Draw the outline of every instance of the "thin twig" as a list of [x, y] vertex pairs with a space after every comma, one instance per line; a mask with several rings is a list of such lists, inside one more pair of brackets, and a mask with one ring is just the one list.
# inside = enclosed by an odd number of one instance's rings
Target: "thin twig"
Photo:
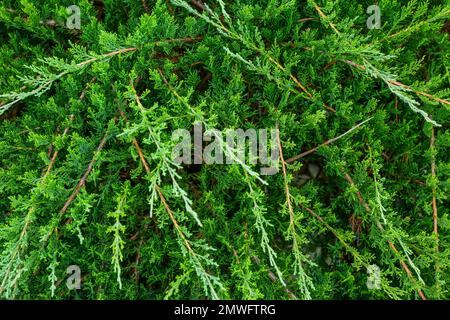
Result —
[[136, 255], [134, 269], [134, 273], [136, 284], [139, 284], [140, 278], [138, 267], [140, 262], [141, 256], [141, 250], [144, 243], [144, 234], [148, 227], [148, 224], [144, 224], [144, 229], [141, 236], [140, 237], [139, 243]]
[[279, 152], [279, 156], [281, 161], [282, 169], [284, 184], [286, 199], [288, 207], [288, 209], [290, 217], [290, 228], [294, 228], [294, 214], [292, 205], [291, 201], [291, 197], [289, 189], [289, 185], [287, 179], [287, 175], [286, 164], [284, 160], [282, 146], [279, 133], [278, 124], [277, 122], [277, 128], [276, 132], [277, 136], [277, 141]]
[[141, 0], [142, 4], [143, 7], [146, 13], [151, 13], [151, 11], [148, 6], [146, 0]]
[[[51, 158], [50, 164], [48, 166], [43, 178], [44, 179], [48, 176], [55, 162], [60, 150], [55, 150], [52, 157]], [[62, 135], [62, 137], [65, 137], [67, 134], [69, 130], [69, 127], [66, 127]], [[72, 113], [69, 117], [69, 121], [72, 122], [75, 117]]]
[[[388, 82], [394, 85], [396, 85], [404, 88], [413, 92], [418, 95], [421, 95], [427, 97], [431, 99], [450, 106], [450, 102], [446, 100], [438, 98], [435, 97], [430, 94], [412, 89], [412, 88], [402, 83], [397, 81], [389, 80]], [[328, 20], [328, 18], [317, 5], [314, 1], [312, 1], [315, 8], [318, 12], [320, 16], [326, 20]], [[346, 63], [359, 68], [363, 70], [367, 69], [363, 66], [348, 60], [339, 60]], [[336, 28], [334, 24], [330, 21], [329, 20], [329, 25], [334, 31], [337, 35], [340, 35], [340, 33]]]
[[[297, 296], [286, 286], [282, 286], [284, 287], [284, 291], [286, 292], [290, 299], [294, 300], [298, 300]], [[280, 280], [272, 271], [268, 271], [268, 276], [272, 282], [280, 282]], [[258, 265], [260, 264], [260, 258], [255, 255], [254, 255], [250, 257], [254, 262], [255, 263]], [[238, 261], [239, 259], [236, 253], [235, 256], [236, 257]], [[235, 251], [234, 248], [233, 251]]]
[[[299, 78], [295, 77], [291, 72], [289, 75], [289, 76], [300, 89], [307, 95], [309, 99], [313, 99], [314, 97], [298, 79]], [[277, 61], [271, 57], [269, 55], [268, 60], [270, 61], [281, 70], [284, 72], [286, 72], [286, 70], [284, 66], [283, 66]], [[334, 113], [336, 113], [336, 110], [324, 103], [322, 104], [324, 108]]]
[[206, 9], [205, 8], [202, 2], [198, 0], [192, 0], [190, 1], [191, 3], [198, 11], [202, 12]]
[[171, 15], [174, 15], [174, 10], [170, 2], [170, 0], [165, 0], [166, 4], [167, 7]]
[[[147, 174], [150, 175], [151, 171], [149, 166], [138, 143], [136, 138], [133, 138], [132, 142], [136, 149], [140, 158], [140, 160]], [[143, 242], [143, 234], [140, 238], [140, 240], [138, 250], [136, 255], [134, 271], [135, 278], [137, 283], [139, 282], [139, 276], [138, 265], [140, 261], [141, 255], [141, 249]], [[119, 112], [122, 117], [125, 121], [126, 122], [128, 122], [128, 119], [125, 114], [120, 108]], [[144, 232], [147, 227], [147, 225], [144, 230]]]
[[[98, 61], [124, 53], [133, 52], [138, 50], [142, 47], [128, 47], [101, 55], [81, 62], [74, 65], [78, 67], [83, 67], [94, 62]], [[36, 88], [27, 93], [27, 97], [32, 96], [45, 91], [49, 90], [54, 82], [60, 79], [71, 72], [67, 70], [53, 76], [54, 77], [40, 85]], [[160, 40], [152, 43], [157, 46], [163, 43], [183, 42], [190, 43], [203, 38], [202, 36], [198, 36], [193, 38], [191, 37], [184, 38], [166, 39]], [[6, 111], [13, 105], [25, 99], [20, 97], [6, 104], [0, 104], [0, 114]], [[21, 89], [23, 90], [26, 89], [26, 86]]]
[[[429, 20], [418, 22], [420, 23], [414, 23], [410, 26], [406, 28], [404, 28], [400, 31], [393, 34], [388, 35], [387, 37], [384, 37], [378, 41], [382, 42], [393, 38], [397, 36], [406, 32], [406, 33], [412, 30], [413, 29], [420, 29], [421, 25], [430, 23], [433, 20], [431, 19], [427, 19]], [[450, 14], [450, 10], [449, 10], [444, 14], [446, 15]]]
[[[18, 242], [20, 243], [27, 233], [30, 226], [32, 222], [31, 218], [37, 208], [34, 204], [28, 211], [25, 217], [25, 222], [20, 234]], [[41, 179], [41, 181], [45, 180], [48, 175], [49, 175], [52, 168], [55, 162], [59, 152], [59, 150], [55, 150], [52, 157], [50, 162]], [[9, 273], [11, 267], [11, 263], [14, 259], [21, 249], [21, 246], [18, 246], [12, 255], [6, 273]], [[80, 101], [84, 99], [87, 88], [87, 86], [81, 94], [79, 98]], [[63, 133], [63, 138], [68, 132], [70, 127], [66, 127]], [[70, 121], [72, 121], [74, 117], [73, 113], [69, 118]], [[95, 76], [89, 83], [96, 80]], [[3, 278], [6, 279], [6, 276]], [[1, 287], [0, 290], [1, 292]]]
[[[81, 188], [85, 186], [87, 179], [93, 168], [93, 167], [97, 160], [98, 156], [105, 146], [109, 136], [109, 133], [105, 133], [105, 134], [98, 145], [90, 162], [89, 163], [87, 168], [83, 175], [80, 179], [75, 188], [60, 210], [59, 213], [59, 218], [60, 220], [71, 204], [79, 193]], [[53, 233], [56, 231], [57, 227], [55, 227], [48, 233], [44, 239], [44, 243], [46, 243]], [[114, 121], [116, 121], [118, 117], [114, 117]], [[70, 223], [71, 219], [70, 219], [65, 223]]]
[[[58, 155], [59, 151], [60, 150], [56, 150], [51, 158], [50, 164], [49, 165], [44, 176], [44, 178], [49, 174], [51, 170]], [[85, 100], [84, 99], [87, 89], [87, 86], [82, 92], [79, 98], [79, 101]], [[69, 127], [66, 127], [62, 135], [62, 137], [65, 137], [67, 134], [69, 130]], [[71, 122], [75, 118], [74, 114], [71, 114], [69, 117], [69, 121]], [[91, 81], [88, 84], [88, 85], [96, 81], [96, 77], [93, 77]]]
[[329, 25], [337, 35], [340, 35], [340, 33], [335, 26], [328, 18], [323, 12], [319, 6], [313, 1], [312, 2], [314, 7], [321, 17], [322, 18], [326, 20], [328, 20], [328, 23]]
[[316, 151], [321, 147], [332, 143], [338, 140], [351, 132], [365, 123], [372, 119], [374, 117], [370, 117], [370, 118], [364, 121], [353, 127], [344, 133], [334, 138], [330, 139], [319, 145], [311, 149], [300, 154], [290, 158], [285, 161], [287, 163], [291, 163], [298, 160], [303, 157], [315, 152]]
[[[436, 251], [439, 251], [439, 247], [438, 242], [439, 244], [438, 222], [438, 213], [436, 199], [436, 188], [434, 184], [434, 183], [436, 176], [436, 163], [434, 154], [432, 154], [431, 168], [432, 184], [432, 198], [433, 220], [433, 233], [435, 234], [436, 240]], [[432, 127], [430, 144], [430, 148], [432, 152], [435, 148], [435, 131], [434, 127]]]
[[[173, 224], [180, 238], [183, 242], [186, 248], [191, 255], [195, 262], [202, 268], [204, 273], [207, 274], [202, 265], [199, 259], [197, 253], [193, 249], [188, 239], [182, 230], [175, 217], [164, 196], [159, 186], [155, 184], [155, 188], [161, 201]], [[150, 172], [150, 167], [148, 164], [136, 138], [132, 141], [138, 153], [140, 160], [144, 167], [147, 174], [150, 175], [151, 171]], [[210, 288], [214, 288], [210, 280], [207, 276], [206, 280]], [[137, 94], [135, 95], [137, 102], [142, 108], [142, 105]], [[126, 120], [126, 116], [120, 109], [119, 111]], [[213, 295], [216, 295], [215, 291]]]
[[[390, 80], [387, 81], [395, 86], [399, 86], [404, 88], [415, 93], [417, 95], [421, 95], [446, 105], [450, 105], [450, 102], [444, 99], [439, 98], [435, 97], [432, 95], [425, 92], [415, 90], [415, 89], [398, 81]], [[340, 61], [360, 69], [361, 70], [365, 71], [366, 67], [349, 60], [338, 60]]]
[[[288, 181], [287, 178], [287, 174], [286, 163], [284, 159], [282, 145], [279, 132], [278, 123], [277, 124], [277, 131], [276, 129], [277, 137], [277, 141], [279, 152], [280, 161], [281, 161], [283, 177], [285, 190], [286, 200], [288, 206], [289, 216], [289, 223], [288, 232], [292, 233], [292, 238], [293, 248], [298, 248], [299, 246], [298, 241], [296, 236], [295, 219], [294, 212], [292, 204]], [[286, 284], [284, 284], [285, 290], [290, 297], [296, 298], [287, 288]]]
[[[368, 214], [371, 214], [372, 212], [369, 206], [363, 197], [359, 190], [358, 191], [357, 189], [356, 194], [360, 203], [364, 208]], [[411, 271], [408, 266], [403, 260], [401, 257], [399, 257], [400, 263], [402, 267], [406, 273], [409, 278], [415, 283], [416, 281]], [[344, 172], [344, 177], [350, 185], [356, 187], [355, 183], [351, 177], [348, 173]], [[399, 254], [398, 250], [392, 241], [388, 240], [387, 240], [389, 247], [393, 250], [395, 254], [399, 256]], [[418, 289], [417, 288], [418, 293], [422, 300], [427, 300], [427, 299], [422, 290]], [[377, 221], [377, 226], [380, 231], [384, 231], [384, 229], [382, 225], [378, 222]]]
[[158, 46], [164, 43], [173, 43], [177, 42], [190, 43], [197, 41], [199, 41], [203, 39], [203, 36], [199, 35], [200, 36], [193, 37], [175, 38], [171, 39], [167, 39], [159, 41], [155, 41], [153, 44], [157, 46]]
[[95, 152], [93, 157], [90, 162], [85, 172], [79, 181], [77, 185], [74, 190], [65, 203], [63, 207], [60, 211], [60, 215], [64, 214], [77, 195], [78, 195], [82, 187], [84, 187], [88, 177], [92, 170], [94, 165], [96, 162], [98, 154], [101, 152], [105, 145], [110, 134], [106, 133], [101, 140]]
[[[96, 158], [98, 154], [103, 148], [106, 142], [108, 136], [106, 133], [98, 146], [93, 158], [89, 164], [87, 169], [77, 185], [75, 189], [68, 199], [59, 213], [59, 221], [64, 214], [69, 206], [78, 194], [82, 186], [84, 186], [87, 178], [89, 174], [92, 170], [93, 166], [96, 161]], [[50, 231], [44, 238], [42, 245], [44, 247], [46, 246], [48, 241], [51, 236], [56, 230], [58, 226], [56, 226], [50, 230]], [[22, 231], [20, 236], [19, 241], [24, 237], [27, 231], [28, 227], [31, 222], [30, 218], [28, 218]], [[16, 249], [13, 255], [8, 266], [6, 273], [9, 273], [12, 261], [18, 252]], [[31, 217], [35, 210], [35, 207], [31, 207], [27, 217]], [[4, 282], [0, 287], [0, 293], [3, 289]], [[6, 281], [6, 275], [3, 280]], [[46, 174], [50, 171], [47, 169]]]
[[303, 19], [299, 19], [298, 22], [302, 22], [311, 21], [318, 20], [315, 18], [301, 18]]

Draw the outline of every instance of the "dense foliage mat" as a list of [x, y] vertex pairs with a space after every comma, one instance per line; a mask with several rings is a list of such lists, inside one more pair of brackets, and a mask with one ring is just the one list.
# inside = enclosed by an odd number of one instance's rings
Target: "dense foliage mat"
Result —
[[[5, 299], [344, 299], [441, 299], [450, 298], [450, 95], [449, 4], [445, 1], [376, 0], [381, 13], [380, 28], [368, 28], [370, 1], [326, 0], [139, 1], [3, 0], [0, 5], [0, 196], [0, 296]], [[207, 164], [177, 164], [171, 154], [177, 144], [172, 135], [178, 128], [192, 132], [199, 123], [204, 130], [279, 129], [270, 146], [279, 153], [276, 175], [261, 175], [261, 163]], [[75, 5], [79, 9], [80, 28], [67, 28], [72, 12], [65, 8]], [[230, 156], [235, 150], [214, 134], [217, 149]], [[80, 270], [80, 286], [70, 290], [70, 270]]]

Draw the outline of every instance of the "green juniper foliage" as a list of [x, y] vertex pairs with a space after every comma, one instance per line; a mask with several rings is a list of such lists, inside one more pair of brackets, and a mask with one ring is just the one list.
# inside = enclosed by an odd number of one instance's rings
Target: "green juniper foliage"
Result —
[[[370, 1], [290, 0], [202, 0], [126, 0], [81, 1], [3, 0], [0, 4], [0, 57], [2, 69], [0, 102], [0, 296], [4, 299], [446, 299], [450, 298], [450, 46], [450, 6], [446, 0], [375, 0], [381, 12], [381, 28], [368, 28]], [[233, 158], [234, 164], [178, 164], [171, 155], [177, 143], [171, 134], [178, 129], [192, 130], [197, 123], [205, 130], [279, 129], [275, 147], [279, 151], [278, 172], [273, 175], [260, 175], [260, 165], [238, 160], [235, 149], [218, 134], [212, 138], [224, 154]], [[69, 290], [66, 284], [68, 266], [75, 266], [81, 269], [81, 288]], [[80, 8], [80, 29], [67, 27], [71, 4]]]

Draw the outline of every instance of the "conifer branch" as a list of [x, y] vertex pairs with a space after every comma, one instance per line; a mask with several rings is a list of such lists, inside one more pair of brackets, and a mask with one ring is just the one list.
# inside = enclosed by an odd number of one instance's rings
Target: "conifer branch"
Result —
[[435, 131], [434, 127], [431, 128], [430, 149], [432, 153], [431, 158], [432, 156], [431, 165], [432, 190], [432, 199], [433, 221], [433, 232], [436, 238], [436, 251], [439, 251], [439, 242], [438, 221], [438, 212], [436, 198], [436, 185], [435, 187], [436, 179], [436, 164], [434, 152], [435, 150], [435, 142], [436, 140], [435, 135]]
[[[371, 30], [370, 21], [379, 26], [378, 11], [368, 17], [364, 6], [331, 1], [243, 1], [165, 0], [156, 2], [125, 0], [123, 8], [95, 0], [93, 6], [80, 3], [69, 13], [54, 1], [24, 0], [10, 8], [0, 5], [0, 25], [7, 26], [0, 35], [6, 41], [1, 50], [3, 93], [0, 97], [0, 297], [4, 299], [74, 299], [266, 299], [444, 299], [448, 293], [449, 211], [445, 205], [448, 201], [448, 155], [441, 150], [448, 145], [448, 132], [433, 127], [447, 124], [450, 103], [448, 54], [443, 45], [450, 33], [449, 7], [433, 1], [380, 2], [384, 22], [379, 30]], [[270, 145], [280, 174], [262, 177], [275, 171], [265, 171], [267, 130], [272, 123], [281, 128]], [[80, 265], [81, 289], [65, 290], [67, 266]], [[316, 154], [326, 154], [326, 165], [305, 161]], [[98, 79], [87, 91], [76, 93], [95, 74]], [[111, 121], [119, 106], [120, 127]], [[61, 30], [62, 24], [83, 30]], [[334, 181], [330, 174], [337, 173], [343, 181]], [[319, 136], [326, 137], [323, 141], [307, 141]], [[189, 128], [194, 129], [194, 151]], [[131, 115], [126, 120], [125, 100]], [[112, 137], [120, 139], [108, 148]], [[430, 140], [423, 143], [423, 130]], [[364, 140], [354, 138], [364, 131]], [[174, 160], [175, 152], [184, 154]]]
[[111, 261], [113, 268], [117, 275], [117, 281], [119, 285], [119, 289], [122, 289], [121, 268], [121, 263], [123, 259], [123, 255], [122, 251], [125, 245], [125, 241], [121, 238], [125, 230], [125, 226], [121, 223], [120, 219], [126, 216], [125, 212], [127, 208], [127, 198], [130, 196], [129, 183], [126, 183], [122, 189], [122, 193], [117, 197], [117, 206], [115, 212], [110, 212], [107, 216], [114, 219], [114, 223], [112, 226], [108, 227], [106, 231], [113, 234], [114, 238], [113, 242], [111, 245], [111, 247], [113, 254]]
[[[388, 86], [389, 90], [403, 101], [414, 111], [422, 115], [426, 121], [431, 123], [435, 126], [440, 127], [441, 125], [431, 119], [426, 112], [418, 107], [419, 103], [407, 95], [404, 91], [412, 91], [419, 95], [423, 95], [429, 98], [445, 104], [450, 104], [448, 101], [434, 97], [426, 93], [415, 91], [408, 86], [403, 84], [395, 79], [395, 76], [389, 73], [378, 69], [374, 66], [365, 58], [363, 58], [364, 66], [355, 63], [349, 60], [341, 60], [344, 62], [359, 69], [367, 72], [372, 77], [382, 79]], [[322, 19], [328, 22], [328, 24], [339, 37], [340, 33], [335, 26], [321, 10], [313, 0], [310, 1], [318, 12]], [[366, 53], [373, 56], [374, 59], [385, 59], [381, 53], [371, 50], [367, 50]]]
[[[43, 67], [27, 66], [27, 68], [37, 73], [39, 75], [35, 78], [25, 77], [19, 77], [25, 84], [25, 88], [29, 87], [31, 91], [17, 92], [12, 92], [0, 95], [0, 98], [4, 98], [11, 101], [0, 106], [0, 115], [1, 115], [18, 102], [22, 101], [29, 97], [35, 96], [39, 97], [50, 89], [54, 83], [67, 75], [81, 70], [88, 65], [101, 61], [106, 61], [115, 56], [127, 53], [131, 53], [140, 49], [140, 47], [128, 47], [126, 48], [122, 48], [104, 54], [94, 55], [90, 58], [75, 64], [71, 64], [63, 63], [55, 58], [41, 60], [45, 63]], [[189, 43], [203, 39], [202, 35], [195, 37], [189, 37], [165, 39], [153, 42], [153, 45], [158, 46], [164, 43], [171, 43], [182, 42]], [[57, 73], [53, 73], [50, 69], [50, 66], [62, 72]]]
[[[356, 194], [360, 203], [364, 208], [366, 212], [370, 215], [372, 211], [359, 190], [357, 189]], [[400, 256], [399, 258], [400, 264], [408, 276], [415, 285], [416, 281], [411, 271], [408, 266]], [[348, 173], [344, 172], [344, 177], [350, 185], [356, 187], [355, 183], [351, 177]], [[391, 240], [387, 240], [389, 246], [396, 255], [399, 256], [399, 251]], [[426, 297], [421, 289], [417, 289], [417, 291], [422, 300], [427, 300]], [[376, 225], [380, 231], [384, 232], [384, 227], [377, 220]], [[412, 261], [407, 254], [408, 261], [412, 264]], [[415, 267], [414, 265], [414, 269], [418, 269]], [[420, 275], [418, 274], [418, 275], [420, 279]]]
[[284, 160], [281, 142], [279, 134], [279, 130], [277, 130], [277, 141], [281, 163], [283, 176], [286, 201], [287, 204], [290, 217], [290, 221], [289, 225], [290, 229], [294, 229], [294, 214], [292, 205], [291, 201], [291, 197], [289, 189], [289, 186], [287, 178], [286, 164]]
[[316, 1], [310, 1], [313, 5], [315, 9], [319, 14], [322, 19], [326, 21], [335, 33], [339, 36], [340, 34], [336, 27], [323, 12], [319, 6], [314, 2]]
[[218, 294], [215, 288], [217, 285], [223, 291], [223, 287], [217, 278], [209, 274], [204, 268], [200, 260], [201, 258], [193, 249], [190, 242], [182, 231], [180, 226], [174, 216], [172, 211], [168, 205], [166, 200], [160, 188], [157, 185], [156, 189], [163, 205], [171, 220], [176, 230], [178, 235], [184, 244], [184, 245], [193, 261], [197, 274], [204, 283], [205, 291], [211, 294], [212, 299], [216, 300], [220, 299]]
[[199, 121], [204, 127], [206, 132], [211, 132], [214, 136], [220, 147], [223, 151], [227, 158], [231, 159], [235, 163], [239, 164], [240, 166], [246, 173], [255, 178], [267, 186], [267, 182], [263, 180], [257, 172], [253, 171], [250, 167], [237, 156], [237, 151], [228, 144], [223, 139], [220, 135], [216, 134], [212, 127], [202, 114], [191, 106], [185, 97], [182, 97], [169, 82], [168, 82], [161, 69], [157, 69], [162, 80], [169, 90], [176, 98], [176, 99], [190, 111], [190, 115], [194, 117], [195, 121]]
[[[298, 300], [298, 297], [286, 286], [284, 286], [284, 289], [290, 299], [294, 300]], [[268, 277], [274, 282], [280, 281], [281, 282], [280, 278], [275, 275], [272, 271], [269, 271], [268, 273]], [[255, 264], [260, 265], [260, 260], [257, 256], [253, 255], [251, 258]], [[237, 259], [239, 258], [236, 255]], [[282, 284], [283, 286], [283, 283]]]
[[295, 218], [294, 211], [291, 199], [287, 174], [286, 165], [283, 155], [282, 145], [278, 128], [278, 122], [277, 124], [277, 142], [282, 169], [284, 185], [286, 200], [287, 205], [289, 214], [289, 222], [288, 233], [292, 238], [292, 248], [295, 260], [294, 272], [298, 279], [298, 283], [301, 291], [305, 298], [305, 299], [310, 300], [311, 298], [310, 289], [314, 289], [314, 286], [310, 277], [306, 273], [302, 264], [306, 261], [313, 265], [310, 261], [307, 261], [305, 256], [301, 253], [300, 244], [297, 237]]
[[[59, 150], [56, 150], [51, 158], [50, 164], [48, 166], [45, 174], [43, 178], [45, 179], [45, 178], [50, 172], [54, 164], [59, 153]], [[86, 90], [87, 92], [87, 86], [82, 92], [78, 100], [81, 101], [83, 101], [85, 96]], [[65, 137], [69, 131], [71, 129], [68, 127], [66, 127], [63, 132], [62, 137]], [[75, 117], [74, 113], [69, 116], [69, 121], [72, 122]], [[88, 83], [90, 84], [96, 81], [96, 77], [93, 77], [91, 81]]]
[[[177, 181], [181, 177], [177, 174], [176, 170], [178, 167], [172, 160], [166, 157], [160, 142], [153, 131], [149, 125], [148, 129], [150, 138], [152, 140], [161, 156], [161, 160], [164, 168], [168, 172], [171, 179], [172, 183], [173, 190], [175, 195], [179, 196], [183, 201], [185, 205], [186, 211], [191, 214], [194, 219], [199, 226], [203, 226], [198, 216], [197, 212], [194, 211], [192, 207], [192, 200], [188, 196], [185, 190], [181, 188], [181, 187]], [[131, 88], [136, 102], [143, 118], [145, 118], [145, 109], [134, 87], [133, 82], [131, 82]], [[157, 192], [157, 186], [155, 183], [153, 190]], [[151, 209], [151, 215], [153, 213]]]
[[319, 148], [323, 146], [328, 145], [340, 139], [345, 136], [372, 119], [374, 117], [370, 117], [350, 129], [344, 133], [334, 138], [330, 139], [315, 147], [309, 150], [290, 158], [285, 161], [287, 163], [291, 163], [296, 161], [312, 153], [316, 152]]
[[[201, 256], [195, 252], [189, 239], [187, 238], [175, 217], [173, 212], [169, 206], [161, 189], [157, 184], [154, 187], [166, 211], [176, 230], [178, 236], [182, 242], [192, 260], [194, 268], [199, 278], [203, 281], [206, 294], [210, 294], [213, 299], [218, 300], [219, 296], [216, 287], [222, 290], [224, 289], [218, 278], [208, 273], [200, 260], [204, 260], [205, 256]], [[138, 153], [141, 162], [148, 176], [152, 174], [148, 163], [136, 138], [133, 138], [132, 142]], [[122, 117], [126, 120], [125, 114], [121, 111]], [[215, 262], [211, 264], [215, 267]]]
[[[255, 225], [261, 236], [261, 246], [263, 250], [268, 256], [270, 265], [274, 268], [277, 274], [278, 279], [285, 289], [287, 289], [287, 287], [282, 274], [276, 262], [277, 254], [269, 243], [269, 239], [266, 227], [272, 227], [273, 225], [268, 221], [264, 215], [267, 210], [261, 203], [260, 205], [261, 192], [255, 192], [252, 185], [252, 181], [248, 181], [249, 191], [250, 189], [249, 196], [252, 201], [253, 206], [252, 211], [254, 215], [256, 220]], [[247, 172], [245, 174], [248, 179]]]
[[[135, 51], [139, 48], [124, 48], [119, 50], [113, 51], [102, 55], [96, 56], [81, 62], [74, 64], [61, 63], [58, 59], [44, 59], [43, 61], [47, 66], [42, 67], [28, 66], [30, 70], [34, 71], [39, 75], [35, 78], [25, 77], [21, 77], [27, 87], [33, 88], [29, 91], [21, 92], [12, 92], [0, 95], [0, 98], [5, 98], [12, 101], [0, 107], [0, 115], [7, 111], [11, 107], [18, 102], [33, 96], [40, 96], [49, 90], [55, 81], [59, 80], [70, 73], [76, 72], [82, 69], [86, 66], [94, 62], [106, 60], [116, 55]], [[53, 67], [62, 72], [54, 73], [48, 67]]]
[[[17, 241], [14, 249], [8, 258], [8, 262], [4, 269], [1, 273], [3, 277], [2, 283], [0, 287], [0, 294], [4, 291], [7, 284], [7, 281], [11, 281], [10, 275], [11, 269], [16, 259], [20, 261], [21, 260], [19, 256], [21, 252], [28, 245], [24, 241], [26, 235], [31, 224], [33, 220], [33, 216], [37, 208], [36, 205], [32, 205], [28, 211], [24, 219], [24, 225], [21, 231]], [[39, 185], [43, 183], [49, 175], [59, 153], [59, 150], [55, 150], [51, 158], [48, 166], [40, 180]], [[81, 94], [78, 101], [82, 101], [84, 99], [87, 88], [87, 86]], [[7, 285], [10, 286], [15, 285], [19, 278], [20, 272], [19, 272], [13, 281], [14, 282]], [[70, 129], [68, 125], [63, 132], [62, 137], [65, 137]], [[74, 118], [73, 114], [69, 116], [70, 123]], [[95, 81], [95, 76], [90, 82]], [[16, 265], [17, 270], [20, 265]]]
[[410, 34], [415, 31], [420, 29], [425, 25], [429, 24], [438, 20], [447, 18], [450, 14], [450, 10], [445, 10], [441, 12], [440, 12], [435, 16], [429, 19], [423, 21], [417, 22], [412, 23], [411, 25], [406, 28], [401, 28], [403, 29], [393, 34], [391, 34], [386, 37], [381, 38], [379, 41], [382, 42], [387, 41], [391, 41], [392, 39], [404, 34]]
[[85, 186], [87, 179], [93, 168], [93, 167], [97, 160], [98, 156], [103, 149], [106, 144], [109, 135], [108, 133], [103, 136], [95, 152], [93, 157], [89, 163], [87, 168], [85, 172], [77, 184], [74, 190], [66, 201], [64, 205], [61, 209], [60, 211], [60, 215], [63, 215], [67, 210], [70, 205], [79, 193], [81, 189]]
[[[75, 199], [81, 190], [85, 186], [88, 177], [92, 170], [96, 162], [99, 155], [105, 146], [107, 141], [111, 134], [107, 132], [102, 138], [94, 153], [94, 154], [87, 167], [87, 168], [74, 189], [60, 210], [58, 215], [59, 217], [58, 221], [60, 221], [63, 216], [71, 204]], [[47, 242], [52, 235], [57, 231], [58, 225], [54, 226], [50, 232], [44, 237], [42, 242], [43, 242], [45, 246]], [[117, 121], [117, 117], [114, 117], [113, 121], [115, 122]]]
[[[426, 97], [430, 99], [441, 103], [446, 105], [450, 105], [450, 102], [444, 99], [438, 98], [432, 95], [425, 92], [419, 91], [416, 90], [400, 82], [395, 80], [387, 79], [387, 82], [395, 86], [398, 86], [403, 88], [407, 90], [407, 91], [411, 91], [415, 93], [417, 95], [421, 95]], [[341, 61], [357, 68], [363, 71], [366, 71], [367, 69], [365, 66], [361, 65], [349, 60], [341, 60]]]
[[[368, 268], [370, 265], [369, 261], [359, 254], [357, 250], [346, 242], [344, 238], [339, 233], [339, 232], [328, 223], [318, 214], [313, 210], [302, 204], [300, 204], [300, 207], [311, 215], [321, 223], [327, 229], [333, 234], [344, 247], [346, 251], [352, 254], [358, 264], [360, 264]], [[398, 299], [396, 292], [391, 288], [383, 281], [381, 281], [381, 288], [392, 298]], [[412, 276], [411, 271], [407, 274]], [[405, 265], [407, 269], [405, 269], [409, 271], [408, 267]], [[419, 289], [419, 294], [421, 292]], [[382, 275], [379, 276], [382, 278]]]
[[[260, 43], [256, 44], [254, 43], [261, 42], [261, 39], [256, 39], [255, 42], [250, 41], [248, 36], [240, 34], [237, 29], [233, 26], [232, 21], [225, 9], [225, 5], [222, 0], [218, 0], [224, 17], [228, 25], [227, 27], [217, 14], [214, 12], [205, 4], [205, 9], [206, 13], [200, 13], [194, 9], [184, 0], [171, 0], [174, 5], [182, 7], [191, 13], [204, 20], [208, 23], [215, 27], [220, 34], [231, 39], [237, 40], [256, 53], [264, 57], [274, 65], [279, 70], [287, 74], [286, 68], [272, 56], [261, 47]], [[253, 62], [245, 60], [241, 55], [232, 52], [228, 47], [224, 46], [224, 50], [231, 56], [241, 61], [252, 70], [258, 72], [279, 83], [279, 81], [269, 74], [267, 70], [260, 65], [260, 61], [258, 59], [256, 66]], [[310, 100], [317, 100], [297, 78], [292, 73], [288, 73], [290, 78], [306, 96], [304, 97]], [[322, 106], [328, 110], [335, 113], [337, 111], [323, 102]], [[258, 31], [256, 31], [257, 37], [259, 36]]]

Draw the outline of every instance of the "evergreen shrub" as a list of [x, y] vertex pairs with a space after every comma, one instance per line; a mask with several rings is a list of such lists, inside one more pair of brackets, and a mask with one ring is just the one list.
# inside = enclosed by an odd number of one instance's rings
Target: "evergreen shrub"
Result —
[[[444, 299], [450, 298], [450, 97], [449, 2], [432, 0], [381, 0], [377, 1], [319, 0], [140, 0], [19, 0], [2, 0], [0, 6], [0, 247], [0, 296], [4, 299]], [[278, 129], [274, 145], [279, 154], [276, 175], [261, 175], [261, 165], [241, 162], [230, 164], [177, 164], [171, 154], [177, 143], [171, 134], [178, 129], [192, 130], [197, 123], [205, 129]], [[369, 28], [368, 19], [373, 19], [373, 5], [381, 11], [379, 28]], [[235, 151], [215, 135], [220, 150], [229, 155]], [[75, 275], [67, 270], [80, 270], [79, 287], [69, 288]]]

